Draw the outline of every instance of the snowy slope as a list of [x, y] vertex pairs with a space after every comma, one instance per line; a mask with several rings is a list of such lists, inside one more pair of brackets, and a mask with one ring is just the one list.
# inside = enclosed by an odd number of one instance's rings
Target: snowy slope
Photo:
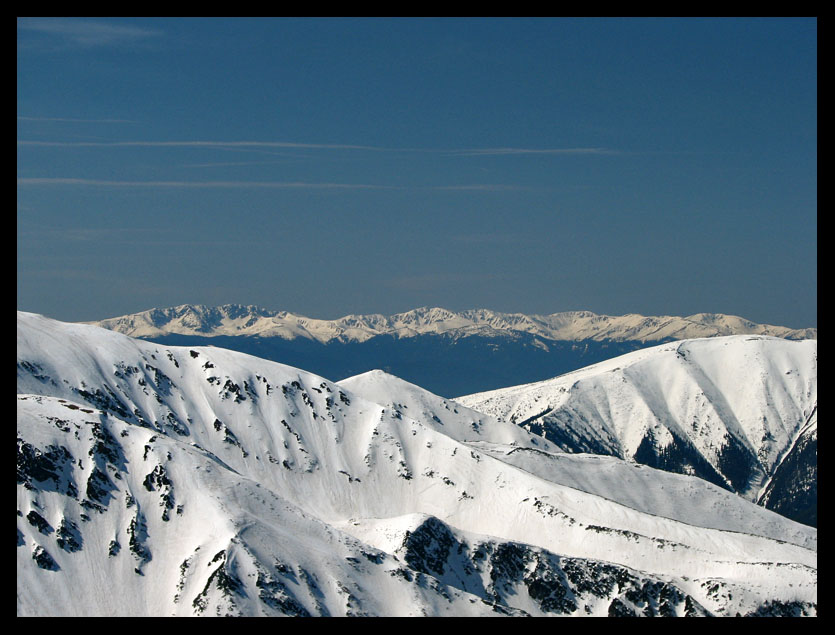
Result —
[[507, 445], [546, 450], [557, 449], [542, 438], [516, 426], [512, 426], [443, 398], [381, 370], [375, 370], [337, 382], [338, 385], [374, 403], [394, 410], [428, 425], [457, 441], [485, 443], [491, 445]]
[[[88, 615], [277, 615], [442, 615], [652, 613], [814, 613], [816, 609], [816, 531], [738, 499], [736, 505], [695, 478], [666, 479], [661, 485], [678, 490], [665, 504], [650, 508], [605, 485], [611, 473], [582, 488], [546, 464], [517, 461], [524, 454], [558, 456], [552, 444], [503, 422], [467, 411], [395, 378], [379, 373], [338, 384], [298, 369], [217, 348], [167, 348], [91, 326], [65, 324], [30, 314], [18, 313], [18, 614]], [[703, 518], [683, 517], [677, 497], [701, 501]]]
[[[403, 564], [316, 519], [268, 488], [228, 467], [208, 452], [115, 419], [90, 408], [81, 419], [70, 416], [74, 403], [40, 396], [20, 396], [19, 421], [36, 447], [49, 447], [55, 440], [55, 426], [70, 427], [70, 433], [60, 435], [61, 445], [77, 462], [64, 462], [57, 478], [42, 480], [35, 489], [19, 488], [18, 506], [18, 615], [184, 615], [411, 615], [430, 614], [479, 615], [490, 613], [489, 607], [469, 601], [467, 594], [451, 592], [450, 602], [400, 576]], [[95, 495], [91, 475], [98, 468], [108, 482], [101, 495]], [[73, 487], [80, 490], [77, 499], [60, 494]], [[32, 518], [46, 524], [45, 530], [32, 523]], [[47, 563], [32, 561], [30, 553]]]
[[310, 339], [325, 343], [332, 340], [362, 342], [379, 335], [393, 335], [400, 338], [431, 334], [444, 334], [456, 337], [475, 335], [494, 337], [512, 337], [519, 334], [528, 334], [547, 341], [572, 341], [593, 340], [659, 342], [668, 339], [683, 339], [738, 334], [758, 334], [794, 339], [815, 339], [818, 329], [791, 329], [785, 327], [757, 324], [739, 317], [719, 314], [697, 314], [686, 317], [663, 316], [651, 317], [634, 314], [619, 316], [598, 315], [587, 311], [564, 312], [547, 315], [528, 315], [517, 313], [504, 313], [482, 309], [455, 312], [440, 308], [421, 308], [389, 316], [379, 314], [346, 316], [335, 320], [316, 319], [281, 311], [273, 311], [250, 305], [225, 305], [217, 307], [198, 305], [182, 305], [165, 309], [153, 309], [135, 314], [98, 321], [94, 324], [131, 336], [150, 338], [167, 334], [214, 336], [249, 336]]
[[809, 422], [817, 403], [817, 344], [815, 340], [795, 341], [759, 336], [732, 336], [676, 342], [638, 351], [546, 381], [456, 398], [457, 403], [514, 423], [543, 436], [568, 451], [611, 455], [682, 473], [694, 474], [755, 500]]
[[[434, 423], [437, 429], [478, 451], [515, 466], [540, 478], [607, 499], [649, 514], [679, 520], [684, 523], [778, 538], [803, 546], [816, 548], [816, 542], [809, 542], [809, 533], [766, 510], [751, 507], [734, 494], [710, 483], [606, 456], [566, 453], [553, 444], [517, 426], [508, 426], [494, 418], [433, 394], [399, 378], [378, 370], [337, 382], [339, 386], [370, 401]], [[701, 495], [708, 490], [711, 496]]]

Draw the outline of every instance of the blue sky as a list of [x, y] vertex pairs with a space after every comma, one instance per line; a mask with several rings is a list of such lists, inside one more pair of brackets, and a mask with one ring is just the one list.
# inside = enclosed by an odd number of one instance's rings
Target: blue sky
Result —
[[795, 328], [817, 326], [817, 24], [815, 19], [73, 19], [18, 18], [17, 37], [17, 308], [65, 320], [90, 320], [185, 303], [244, 303], [329, 319], [352, 313], [394, 313], [422, 306], [543, 313], [582, 309], [607, 314], [684, 315], [712, 311]]

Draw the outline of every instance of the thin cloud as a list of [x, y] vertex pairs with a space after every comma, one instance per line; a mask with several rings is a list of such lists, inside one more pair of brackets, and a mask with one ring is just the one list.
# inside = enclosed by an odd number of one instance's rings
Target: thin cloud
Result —
[[162, 237], [159, 229], [145, 228], [62, 228], [44, 227], [40, 226], [21, 231], [20, 236], [27, 239], [36, 239], [40, 242], [53, 241], [80, 243], [99, 243], [130, 245], [157, 246], [204, 246], [235, 245], [246, 246], [272, 243], [257, 238], [244, 240], [228, 240], [224, 239], [210, 240], [189, 239]]
[[86, 186], [140, 188], [260, 188], [293, 189], [344, 189], [367, 190], [411, 190], [418, 189], [438, 191], [514, 191], [530, 189], [525, 187], [500, 184], [480, 184], [421, 186], [406, 186], [398, 185], [306, 182], [261, 181], [127, 181], [58, 177], [27, 177], [16, 180], [19, 186]]
[[[207, 168], [236, 167], [262, 165], [278, 165], [287, 163], [287, 160], [275, 160], [273, 161], [255, 161], [233, 162], [218, 162], [206, 163], [184, 164], [178, 167], [189, 169], [196, 168], [202, 169]], [[296, 161], [300, 160], [298, 156], [290, 154], [286, 155]], [[277, 155], [281, 153], [273, 153]]]
[[18, 20], [18, 29], [37, 32], [56, 37], [67, 43], [85, 47], [110, 46], [134, 43], [163, 35], [161, 31], [139, 27], [73, 18], [23, 18]]
[[67, 142], [18, 140], [18, 145], [28, 146], [55, 147], [185, 147], [228, 148], [249, 147], [262, 148], [336, 149], [365, 150], [381, 151], [386, 149], [380, 147], [342, 144], [319, 144], [288, 142], [242, 141], [128, 141], [106, 142]]
[[45, 122], [58, 122], [81, 123], [129, 123], [134, 124], [139, 123], [138, 121], [122, 119], [85, 119], [73, 118], [51, 117], [39, 117], [17, 116], [17, 119], [22, 121]]
[[273, 188], [306, 189], [403, 189], [397, 186], [391, 186], [372, 184], [328, 183], [294, 182], [256, 181], [119, 181], [73, 178], [49, 178], [36, 177], [32, 178], [18, 178], [18, 185], [40, 186], [65, 185], [140, 188], [150, 187], [165, 188]]
[[597, 147], [555, 148], [545, 149], [521, 148], [506, 147], [502, 148], [470, 148], [452, 149], [412, 148], [397, 148], [350, 144], [322, 144], [280, 141], [122, 141], [100, 142], [75, 142], [18, 140], [18, 145], [26, 146], [57, 147], [182, 147], [205, 148], [281, 148], [343, 150], [358, 150], [383, 152], [441, 154], [464, 156], [501, 156], [524, 155], [608, 155], [621, 154], [620, 151]]
[[466, 184], [464, 185], [432, 186], [428, 189], [436, 190], [447, 191], [511, 191], [528, 190], [528, 187], [502, 184]]
[[467, 149], [455, 150], [450, 151], [450, 153], [466, 156], [497, 156], [520, 155], [602, 155], [619, 154], [618, 151], [605, 148], [594, 147], [558, 148], [542, 149], [506, 147], [506, 148]]

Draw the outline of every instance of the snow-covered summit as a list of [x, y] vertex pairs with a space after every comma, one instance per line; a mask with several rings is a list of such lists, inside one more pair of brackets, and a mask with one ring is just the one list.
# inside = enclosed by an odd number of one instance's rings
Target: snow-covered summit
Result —
[[762, 336], [727, 336], [675, 342], [637, 351], [549, 380], [456, 398], [455, 402], [519, 425], [554, 442], [566, 451], [606, 454], [681, 473], [695, 474], [756, 501], [817, 410], [817, 342], [813, 340], [796, 341]]
[[367, 400], [392, 409], [410, 418], [419, 420], [452, 438], [464, 442], [476, 442], [504, 446], [514, 446], [555, 451], [560, 449], [541, 438], [517, 426], [513, 426], [434, 394], [416, 385], [378, 369], [336, 382], [338, 385]]
[[168, 334], [214, 336], [243, 335], [289, 339], [304, 338], [326, 343], [332, 340], [362, 342], [379, 335], [389, 335], [400, 338], [431, 334], [461, 337], [476, 335], [491, 337], [511, 337], [522, 334], [553, 341], [575, 341], [579, 340], [659, 342], [668, 339], [685, 339], [736, 334], [759, 334], [794, 339], [815, 339], [818, 329], [792, 329], [785, 327], [757, 324], [739, 317], [716, 314], [698, 314], [685, 317], [650, 317], [634, 314], [619, 316], [598, 315], [587, 311], [564, 312], [547, 315], [529, 315], [478, 309], [456, 312], [436, 307], [424, 307], [389, 316], [377, 314], [347, 316], [333, 320], [316, 319], [283, 311], [274, 311], [248, 305], [229, 304], [215, 307], [184, 305], [166, 309], [154, 309], [130, 315], [102, 320], [93, 324], [135, 337], [155, 337]]

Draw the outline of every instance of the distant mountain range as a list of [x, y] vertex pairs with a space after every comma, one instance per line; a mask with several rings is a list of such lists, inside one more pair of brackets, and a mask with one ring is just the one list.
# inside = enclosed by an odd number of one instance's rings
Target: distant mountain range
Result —
[[170, 345], [215, 345], [306, 369], [337, 380], [380, 368], [439, 394], [450, 396], [472, 393], [550, 378], [615, 356], [666, 341], [737, 334], [767, 335], [789, 339], [816, 339], [817, 329], [797, 329], [757, 324], [738, 317], [715, 314], [699, 314], [686, 317], [604, 316], [585, 311], [560, 313], [545, 316], [495, 312], [484, 309], [456, 312], [440, 308], [422, 308], [395, 315], [351, 315], [335, 320], [322, 320], [250, 306], [226, 305], [215, 307], [185, 305], [103, 320], [91, 323], [130, 336]]
[[[67, 324], [19, 311], [17, 333], [17, 616], [225, 616], [563, 616], [817, 615], [817, 531], [753, 503], [754, 491], [783, 500], [787, 488], [803, 495], [809, 455], [816, 452], [816, 343], [752, 336], [682, 341], [588, 369], [565, 384], [508, 390], [501, 419], [378, 370], [335, 382], [315, 373], [214, 346], [170, 346], [134, 338], [90, 325]], [[691, 473], [675, 474], [635, 462], [642, 449], [645, 457], [685, 456], [682, 465], [700, 468], [695, 451], [717, 472], [718, 485]], [[728, 446], [731, 458], [756, 456], [758, 463], [745, 474], [723, 469]], [[570, 443], [599, 444], [609, 455], [565, 452]], [[577, 425], [569, 427], [560, 413], [575, 412]], [[738, 484], [751, 501], [728, 490], [727, 483]]]
[[440, 308], [420, 308], [394, 315], [350, 315], [334, 320], [315, 319], [281, 311], [273, 311], [250, 305], [229, 304], [216, 307], [185, 305], [164, 309], [156, 309], [90, 323], [134, 337], [149, 338], [164, 335], [277, 337], [289, 340], [300, 338], [321, 342], [364, 342], [381, 335], [407, 338], [430, 334], [459, 338], [478, 335], [484, 337], [511, 337], [515, 335], [529, 335], [544, 341], [569, 341], [654, 342], [738, 334], [766, 335], [791, 339], [816, 339], [817, 328], [797, 329], [759, 324], [734, 316], [704, 313], [683, 317], [648, 317], [636, 314], [614, 317], [583, 311], [556, 313], [549, 315], [528, 315], [517, 313], [503, 313], [482, 309], [455, 312]]

